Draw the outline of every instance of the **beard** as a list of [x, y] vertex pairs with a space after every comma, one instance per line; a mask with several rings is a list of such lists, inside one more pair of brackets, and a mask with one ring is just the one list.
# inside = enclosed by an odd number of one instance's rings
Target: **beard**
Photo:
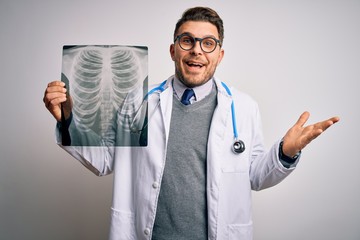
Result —
[[185, 76], [184, 71], [186, 70], [181, 69], [175, 62], [175, 74], [178, 79], [186, 86], [190, 88], [197, 87], [195, 86], [200, 86], [204, 84], [213, 78], [216, 68], [216, 66], [213, 66], [213, 68], [208, 70], [208, 71], [200, 75], [196, 75], [186, 74], [189, 76]]

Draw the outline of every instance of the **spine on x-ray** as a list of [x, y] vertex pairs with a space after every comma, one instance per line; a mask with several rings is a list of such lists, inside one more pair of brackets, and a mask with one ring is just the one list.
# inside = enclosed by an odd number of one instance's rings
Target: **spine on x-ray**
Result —
[[98, 50], [94, 49], [89, 49], [81, 51], [75, 61], [73, 66], [71, 86], [71, 94], [73, 98], [74, 105], [73, 110], [74, 117], [77, 122], [79, 129], [85, 132], [91, 130], [97, 132], [100, 136], [106, 140], [108, 138], [113, 139], [114, 132], [109, 130], [115, 125], [114, 117], [116, 112], [126, 96], [127, 93], [132, 91], [142, 83], [138, 59], [131, 49], [109, 49]]

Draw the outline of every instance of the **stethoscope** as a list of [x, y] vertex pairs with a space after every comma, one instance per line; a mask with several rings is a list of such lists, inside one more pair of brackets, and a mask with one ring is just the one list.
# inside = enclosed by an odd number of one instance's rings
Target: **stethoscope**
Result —
[[[236, 121], [234, 101], [233, 99], [231, 105], [232, 123], [234, 139], [234, 142], [232, 146], [232, 150], [235, 154], [239, 154], [245, 151], [245, 143], [241, 140], [239, 139], [238, 134], [236, 122]], [[165, 86], [167, 80], [164, 80], [159, 86], [155, 87], [148, 92], [143, 99], [143, 101], [139, 109], [143, 109], [142, 108], [146, 102], [147, 104], [148, 98], [149, 96], [155, 93], [160, 93], [164, 91], [165, 90], [164, 86]], [[139, 110], [138, 110], [135, 115], [130, 125], [130, 130], [133, 132], [139, 132], [146, 128], [148, 123], [148, 118], [149, 120], [154, 113], [154, 112], [150, 114], [147, 118], [146, 122], [142, 127], [142, 128], [138, 130], [134, 127], [136, 119], [138, 119], [138, 115], [143, 111]], [[232, 96], [231, 92], [227, 85], [223, 82], [221, 82], [222, 85], [225, 89], [229, 96], [233, 97]], [[155, 109], [160, 104], [159, 100]]]
[[[237, 154], [241, 153], [245, 151], [245, 143], [241, 140], [239, 139], [237, 129], [235, 111], [234, 100], [232, 99], [231, 107], [232, 119], [233, 130], [234, 138], [233, 149], [232, 147], [233, 152]], [[223, 82], [221, 82], [222, 85], [230, 96], [232, 97], [231, 91], [230, 90], [227, 85]]]

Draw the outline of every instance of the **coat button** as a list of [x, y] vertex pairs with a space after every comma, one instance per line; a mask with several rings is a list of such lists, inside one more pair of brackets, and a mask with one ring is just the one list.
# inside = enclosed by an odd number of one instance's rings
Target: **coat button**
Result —
[[152, 185], [153, 188], [156, 189], [159, 187], [159, 186], [158, 182], [154, 182]]
[[149, 235], [150, 233], [150, 229], [148, 228], [147, 227], [144, 231], [145, 236], [146, 235]]

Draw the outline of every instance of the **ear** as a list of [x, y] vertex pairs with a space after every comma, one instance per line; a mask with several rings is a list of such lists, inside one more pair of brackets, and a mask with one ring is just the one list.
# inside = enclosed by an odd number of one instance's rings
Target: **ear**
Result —
[[217, 65], [219, 65], [222, 60], [224, 56], [224, 49], [221, 48], [219, 53], [218, 62], [217, 60]]
[[170, 46], [170, 54], [173, 61], [175, 61], [175, 46], [176, 45], [172, 44]]

